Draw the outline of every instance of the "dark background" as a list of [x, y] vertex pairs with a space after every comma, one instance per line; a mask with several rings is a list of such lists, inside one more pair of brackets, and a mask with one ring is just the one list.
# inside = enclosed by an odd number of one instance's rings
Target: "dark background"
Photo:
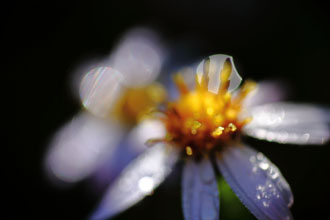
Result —
[[[2, 7], [4, 17], [3, 34], [8, 51], [3, 51], [6, 58], [4, 75], [9, 76], [10, 83], [4, 82], [5, 96], [15, 94], [14, 105], [4, 102], [2, 108], [9, 109], [13, 115], [9, 118], [14, 124], [14, 128], [10, 133], [9, 143], [2, 155], [3, 169], [5, 176], [0, 179], [7, 185], [3, 188], [5, 197], [1, 199], [5, 204], [1, 211], [2, 219], [85, 219], [97, 204], [99, 198], [93, 194], [86, 181], [62, 191], [49, 183], [43, 172], [42, 161], [48, 142], [54, 132], [80, 110], [80, 104], [72, 94], [70, 77], [74, 69], [82, 63], [96, 57], [102, 57], [108, 54], [119, 36], [130, 27], [143, 24], [154, 28], [161, 34], [171, 50], [171, 62], [176, 65], [193, 58], [216, 53], [224, 53], [233, 55], [240, 73], [244, 76], [258, 80], [270, 78], [282, 78], [291, 86], [292, 92], [290, 98], [299, 101], [329, 105], [330, 88], [329, 83], [330, 33], [329, 6], [320, 1], [264, 1], [260, 0], [192, 1], [103, 1], [11, 1], [9, 5]], [[317, 219], [324, 215], [330, 218], [329, 205], [330, 189], [329, 167], [330, 145], [320, 147], [310, 146], [303, 147], [291, 146], [248, 140], [252, 144], [266, 154], [281, 170], [293, 189], [296, 201], [291, 210], [296, 219]], [[154, 196], [149, 197], [128, 211], [120, 215], [117, 219], [182, 219], [180, 196], [180, 178], [173, 176], [177, 184], [169, 188], [163, 185], [156, 191]]]

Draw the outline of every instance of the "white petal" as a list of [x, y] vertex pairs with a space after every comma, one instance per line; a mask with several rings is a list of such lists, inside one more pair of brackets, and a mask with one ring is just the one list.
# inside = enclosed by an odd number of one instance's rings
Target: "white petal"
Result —
[[105, 117], [109, 114], [114, 103], [117, 99], [122, 89], [122, 85], [123, 77], [118, 71], [110, 67], [104, 67], [98, 67], [93, 69], [86, 74], [82, 80], [80, 86], [80, 96], [84, 107], [88, 110], [94, 114], [98, 116]]
[[117, 47], [110, 57], [110, 66], [111, 66], [121, 72], [125, 78], [124, 83], [130, 87], [134, 87], [143, 85], [151, 82], [157, 77], [159, 73], [165, 58], [165, 53], [158, 36], [152, 31], [148, 29], [144, 28], [136, 28], [131, 30], [125, 34]]
[[196, 79], [196, 72], [197, 66], [199, 63], [195, 63], [189, 66], [190, 67], [185, 67], [179, 70], [178, 73], [179, 73], [183, 76], [185, 84], [187, 85], [190, 90], [191, 90], [195, 89]]
[[146, 119], [137, 125], [137, 127], [133, 129], [130, 133], [128, 137], [128, 141], [130, 145], [137, 149], [143, 149], [147, 148], [146, 143], [148, 140], [153, 139], [157, 139], [165, 137], [166, 133], [166, 131], [164, 125], [160, 120], [150, 119]]
[[329, 110], [315, 106], [306, 104], [278, 103], [273, 103], [255, 107], [250, 110], [253, 120], [244, 128], [244, 132], [248, 135], [260, 139], [282, 143], [301, 144], [323, 144], [330, 139], [330, 132], [328, 124], [330, 121], [330, 115]]
[[264, 104], [276, 102], [284, 100], [285, 97], [287, 93], [287, 87], [284, 82], [276, 81], [261, 81], [263, 82], [258, 82], [256, 90], [252, 92], [248, 95], [244, 101], [244, 106], [247, 107], [255, 106]]
[[214, 172], [212, 165], [209, 159], [204, 159], [200, 162], [196, 162], [192, 159], [186, 162], [183, 172], [182, 187], [182, 202], [183, 206], [184, 216], [186, 220], [202, 220], [206, 219], [211, 220], [219, 220], [219, 195], [216, 178]]
[[[220, 84], [220, 73], [223, 68], [224, 63], [226, 59], [230, 59], [232, 64], [232, 70], [230, 78], [230, 82], [228, 90], [230, 92], [234, 90], [238, 87], [242, 80], [242, 79], [238, 72], [237, 71], [233, 61], [233, 58], [230, 56], [222, 54], [216, 54], [218, 55], [214, 55], [207, 57], [210, 61], [209, 74], [208, 73], [209, 79], [208, 90], [213, 93], [217, 94]], [[197, 70], [198, 79], [201, 80], [204, 70], [204, 65], [205, 59], [198, 65]]]
[[51, 142], [49, 151], [47, 153], [45, 162], [46, 170], [50, 176], [58, 180], [66, 182], [76, 182], [88, 176], [103, 164], [111, 156], [119, 142], [122, 132], [121, 128], [117, 125], [109, 122], [105, 122], [85, 112], [80, 114], [62, 128], [60, 130], [55, 136]]
[[[189, 90], [194, 90], [196, 87], [196, 71], [197, 67], [200, 62], [200, 60], [197, 61], [199, 62], [195, 62], [185, 66], [178, 69], [170, 70], [170, 72], [182, 74], [180, 75], [183, 77], [184, 81], [187, 86]], [[168, 77], [171, 77], [167, 84], [168, 95], [170, 100], [174, 100], [178, 99], [179, 95], [178, 89], [175, 83], [173, 83], [172, 76], [169, 75]]]
[[130, 131], [125, 140], [121, 141], [120, 145], [112, 155], [106, 162], [95, 174], [93, 180], [99, 188], [103, 188], [104, 186], [108, 186], [108, 183], [113, 181], [127, 165], [139, 155], [143, 152], [148, 149], [146, 142], [150, 139], [160, 138], [165, 136], [165, 129], [162, 123], [158, 120], [146, 119], [140, 123]]
[[111, 217], [125, 210], [141, 200], [155, 189], [165, 178], [170, 172], [178, 157], [178, 152], [173, 148], [160, 143], [159, 143], [146, 151], [128, 166], [114, 183], [108, 190], [100, 205], [90, 218], [93, 219], [103, 219]]
[[274, 220], [283, 219], [287, 220], [292, 219], [291, 213], [289, 209], [293, 203], [293, 196], [290, 187], [277, 167], [262, 154], [257, 152], [251, 148], [241, 145], [243, 146], [233, 146], [226, 148], [221, 156], [222, 157], [217, 159], [217, 163], [223, 176], [231, 188], [246, 207], [260, 220]]

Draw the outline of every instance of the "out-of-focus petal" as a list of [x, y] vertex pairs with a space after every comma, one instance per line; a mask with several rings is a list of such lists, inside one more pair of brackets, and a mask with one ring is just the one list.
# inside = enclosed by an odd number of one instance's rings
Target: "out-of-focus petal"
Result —
[[92, 214], [91, 219], [103, 219], [111, 217], [130, 207], [141, 200], [155, 189], [165, 178], [170, 172], [178, 157], [178, 152], [173, 148], [171, 148], [162, 143], [160, 143], [148, 149], [128, 166], [108, 190], [98, 209]]
[[262, 219], [273, 220], [283, 219], [287, 220], [292, 219], [291, 213], [289, 209], [293, 203], [293, 196], [290, 187], [282, 175], [277, 167], [262, 154], [259, 153], [247, 146], [234, 146], [226, 148], [217, 162], [218, 166], [222, 174], [227, 182], [245, 206], [260, 220]]
[[180, 73], [183, 77], [185, 83], [188, 87], [191, 90], [195, 89], [196, 79], [196, 72], [197, 64], [194, 64], [188, 67], [185, 67], [179, 70], [178, 73]]
[[117, 99], [122, 89], [122, 84], [123, 78], [122, 74], [113, 68], [103, 66], [105, 67], [98, 67], [93, 69], [86, 74], [82, 80], [80, 86], [80, 96], [84, 107], [95, 115], [104, 117], [108, 115], [114, 103]]
[[115, 50], [110, 57], [110, 66], [111, 66], [121, 72], [125, 78], [124, 83], [130, 87], [135, 87], [139, 86], [144, 85], [153, 81], [158, 75], [165, 59], [165, 53], [164, 49], [161, 44], [158, 36], [154, 32], [149, 29], [143, 28], [136, 28], [129, 31], [125, 34]]
[[263, 139], [269, 141], [273, 141], [281, 143], [301, 144], [322, 144], [329, 140], [330, 136], [330, 132], [328, 123], [330, 122], [330, 113], [328, 109], [322, 108], [316, 106], [305, 104], [281, 103], [274, 103], [255, 107], [250, 110], [253, 120], [243, 130], [246, 134], [259, 139]]
[[263, 82], [258, 82], [256, 90], [252, 92], [245, 98], [244, 102], [244, 106], [247, 107], [255, 106], [264, 104], [276, 102], [284, 100], [284, 99], [287, 94], [287, 87], [284, 82], [276, 81], [261, 81]]
[[102, 188], [115, 179], [126, 166], [141, 153], [148, 149], [146, 145], [147, 140], [156, 138], [160, 138], [165, 136], [165, 129], [163, 125], [159, 120], [154, 120], [148, 119], [143, 121], [133, 128], [124, 140], [120, 143], [120, 147], [116, 148], [116, 150], [113, 154], [101, 168], [95, 173], [94, 180], [97, 183], [96, 186]]
[[194, 160], [190, 160], [186, 162], [183, 172], [182, 187], [182, 200], [184, 216], [186, 220], [202, 220], [206, 219], [211, 220], [219, 220], [219, 194], [215, 174], [211, 163], [209, 159], [204, 159], [199, 162], [195, 162]]
[[[237, 71], [233, 61], [233, 58], [230, 56], [222, 54], [216, 54], [218, 55], [213, 55], [208, 57], [209, 61], [210, 61], [209, 72], [208, 74], [209, 78], [208, 90], [213, 93], [217, 94], [220, 84], [220, 74], [223, 68], [224, 64], [227, 59], [231, 59], [230, 60], [232, 64], [232, 70], [230, 78], [230, 82], [228, 90], [230, 92], [234, 90], [238, 87], [242, 80], [242, 79], [238, 72]], [[204, 64], [206, 59], [205, 59], [198, 65], [197, 70], [197, 76], [200, 81], [204, 73]]]
[[118, 144], [122, 133], [121, 127], [116, 124], [101, 120], [85, 112], [84, 112], [65, 125], [55, 136], [50, 144], [50, 148], [46, 156], [45, 164], [47, 173], [55, 180], [59, 180], [65, 182], [75, 182], [80, 180], [89, 175], [102, 165], [111, 155], [114, 151]]
[[151, 139], [163, 138], [166, 134], [166, 131], [164, 125], [161, 120], [151, 119], [146, 119], [141, 122], [132, 130], [127, 138], [127, 142], [133, 147], [138, 150], [142, 150], [146, 149], [146, 142]]
[[[187, 86], [189, 90], [194, 90], [196, 86], [196, 69], [200, 62], [199, 58], [198, 62], [190, 63], [179, 68], [172, 69], [168, 72], [172, 72], [175, 74], [179, 74], [183, 77], [184, 81]], [[165, 77], [167, 77], [167, 81], [166, 85], [168, 93], [168, 95], [170, 100], [174, 100], [178, 99], [179, 96], [179, 92], [177, 87], [175, 83], [173, 83], [173, 74], [169, 74]]]

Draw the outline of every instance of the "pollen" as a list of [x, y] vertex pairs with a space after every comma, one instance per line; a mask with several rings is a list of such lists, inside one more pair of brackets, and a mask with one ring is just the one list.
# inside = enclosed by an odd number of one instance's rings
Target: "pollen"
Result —
[[234, 132], [235, 131], [237, 130], [237, 126], [236, 128], [235, 124], [231, 123], [229, 123], [228, 127], [230, 131]]
[[186, 146], [185, 150], [186, 148], [186, 155], [191, 156], [193, 153], [192, 148], [190, 146]]
[[196, 85], [194, 90], [190, 90], [186, 84], [183, 78], [180, 74], [175, 75], [174, 80], [180, 94], [179, 98], [175, 101], [168, 103], [165, 112], [165, 117], [162, 119], [167, 131], [167, 142], [173, 142], [176, 146], [181, 147], [185, 150], [185, 154], [189, 156], [211, 150], [220, 146], [224, 146], [229, 141], [233, 140], [241, 130], [241, 128], [251, 120], [251, 118], [240, 118], [238, 117], [242, 109], [242, 102], [249, 92], [254, 89], [255, 83], [251, 81], [247, 81], [238, 92], [235, 96], [228, 91], [232, 69], [232, 64], [229, 58], [224, 63], [222, 68], [219, 73], [220, 83], [217, 94], [208, 90], [210, 63], [207, 59], [204, 64], [202, 77], [196, 75]]
[[212, 136], [215, 138], [219, 136], [223, 133], [224, 128], [220, 126], [218, 127], [212, 132]]

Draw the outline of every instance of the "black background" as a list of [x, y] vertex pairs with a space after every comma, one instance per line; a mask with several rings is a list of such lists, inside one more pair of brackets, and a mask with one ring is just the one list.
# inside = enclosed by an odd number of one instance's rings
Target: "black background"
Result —
[[[2, 7], [4, 18], [4, 44], [10, 49], [3, 52], [6, 58], [4, 75], [9, 76], [10, 84], [3, 80], [4, 96], [15, 94], [13, 105], [3, 101], [2, 108], [10, 110], [13, 116], [8, 117], [13, 128], [8, 139], [10, 143], [2, 155], [3, 173], [2, 182], [6, 183], [1, 214], [3, 219], [85, 219], [97, 204], [99, 198], [93, 194], [86, 181], [62, 191], [50, 184], [43, 172], [42, 161], [49, 140], [54, 132], [80, 110], [80, 104], [72, 95], [70, 76], [78, 65], [93, 58], [106, 56], [110, 52], [119, 36], [127, 29], [136, 25], [148, 25], [158, 31], [171, 49], [172, 62], [180, 63], [187, 59], [217, 53], [232, 54], [242, 76], [258, 80], [281, 77], [291, 86], [292, 92], [290, 98], [299, 101], [329, 105], [330, 88], [329, 83], [330, 34], [329, 7], [320, 1], [264, 1], [260, 0], [208, 1], [107, 1], [33, 1], [11, 1], [9, 5]], [[266, 154], [281, 170], [293, 189], [295, 201], [292, 211], [296, 219], [316, 219], [326, 215], [329, 219], [330, 176], [329, 178], [330, 152], [329, 145], [320, 147], [310, 146], [303, 147], [291, 146], [247, 140]], [[154, 194], [121, 215], [117, 219], [182, 219], [180, 197], [180, 178], [175, 176], [177, 184], [171, 188], [162, 185]]]

